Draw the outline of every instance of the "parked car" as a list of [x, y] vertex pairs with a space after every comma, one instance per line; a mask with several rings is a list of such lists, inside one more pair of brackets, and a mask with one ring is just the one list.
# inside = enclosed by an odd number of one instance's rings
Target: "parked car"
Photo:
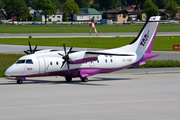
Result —
[[13, 21], [13, 25], [20, 25], [22, 24], [16, 21]]
[[31, 24], [36, 25], [40, 25], [40, 23], [34, 22]]

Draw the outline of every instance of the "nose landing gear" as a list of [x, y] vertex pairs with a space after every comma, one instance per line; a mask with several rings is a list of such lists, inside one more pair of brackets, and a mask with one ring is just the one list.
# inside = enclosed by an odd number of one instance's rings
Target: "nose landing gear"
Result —
[[18, 79], [17, 82], [17, 84], [22, 84], [23, 82], [23, 80]]
[[22, 84], [25, 79], [25, 77], [16, 77], [17, 83], [18, 84]]

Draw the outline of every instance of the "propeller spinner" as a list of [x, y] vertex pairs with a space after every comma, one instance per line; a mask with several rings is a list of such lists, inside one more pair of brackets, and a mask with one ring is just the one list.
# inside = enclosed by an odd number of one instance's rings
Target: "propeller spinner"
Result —
[[[70, 75], [70, 69], [69, 64], [70, 62], [68, 61], [72, 59], [70, 58], [69, 55], [70, 51], [71, 52], [73, 47], [72, 46], [68, 52], [66, 52], [66, 47], [64, 42], [63, 41], [63, 46], [65, 55], [60, 54], [59, 52], [58, 54], [63, 57], [61, 58], [64, 59], [63, 63], [61, 67], [62, 68], [65, 64], [66, 63], [68, 68], [68, 72]], [[72, 60], [72, 61], [73, 61], [74, 60]]]

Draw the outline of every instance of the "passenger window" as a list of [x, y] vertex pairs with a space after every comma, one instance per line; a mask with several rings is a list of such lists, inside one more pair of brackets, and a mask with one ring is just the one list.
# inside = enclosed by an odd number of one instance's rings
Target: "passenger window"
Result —
[[112, 62], [113, 62], [112, 58], [111, 61]]
[[99, 60], [97, 60], [97, 63], [99, 63]]
[[106, 64], [107, 63], [107, 59], [105, 59]]
[[56, 63], [58, 66], [58, 61]]
[[52, 65], [52, 62], [50, 62], [50, 65]]
[[33, 64], [33, 61], [31, 59], [27, 59], [29, 60], [26, 60], [26, 64]]
[[15, 63], [17, 64], [21, 64], [25, 63], [25, 60], [19, 60]]

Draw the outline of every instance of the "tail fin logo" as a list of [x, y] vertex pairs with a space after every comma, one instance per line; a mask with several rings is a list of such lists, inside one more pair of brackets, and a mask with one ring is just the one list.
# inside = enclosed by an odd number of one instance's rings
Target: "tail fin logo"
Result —
[[144, 35], [144, 37], [141, 42], [140, 45], [145, 46], [146, 42], [148, 41], [149, 35], [149, 31], [148, 29], [148, 33]]

